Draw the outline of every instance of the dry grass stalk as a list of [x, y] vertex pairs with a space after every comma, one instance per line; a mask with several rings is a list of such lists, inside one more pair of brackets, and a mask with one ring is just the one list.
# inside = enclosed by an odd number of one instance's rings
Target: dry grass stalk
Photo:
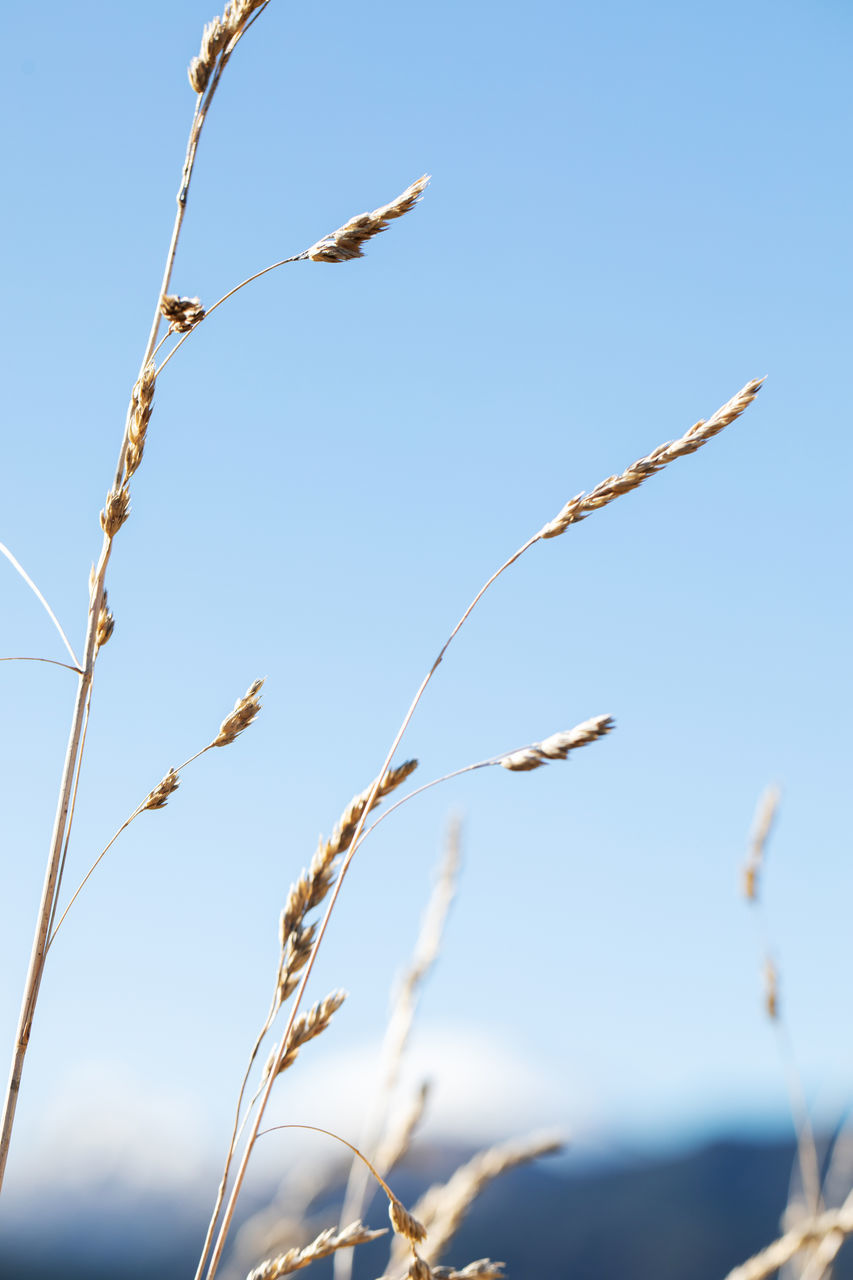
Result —
[[534, 744], [500, 758], [497, 763], [506, 769], [512, 771], [532, 771], [552, 761], [566, 759], [570, 751], [587, 745], [610, 732], [615, 726], [615, 722], [611, 716], [597, 716], [583, 722], [571, 730], [554, 734], [539, 743]]
[[149, 422], [152, 412], [156, 373], [154, 361], [149, 359], [132, 392], [127, 427], [127, 444], [124, 457], [124, 472], [126, 481], [138, 470], [142, 460]]
[[765, 848], [776, 818], [781, 797], [781, 792], [777, 786], [768, 786], [760, 798], [756, 811], [750, 836], [749, 851], [743, 874], [743, 895], [752, 902], [757, 899], [759, 874], [763, 865]]
[[741, 390], [706, 421], [699, 421], [677, 440], [660, 445], [650, 454], [632, 464], [621, 474], [608, 477], [588, 493], [579, 494], [568, 502], [553, 520], [546, 524], [538, 535], [546, 539], [562, 535], [570, 525], [586, 518], [591, 512], [607, 505], [619, 496], [634, 489], [676, 459], [694, 452], [743, 413], [757, 394], [763, 379], [754, 379], [745, 385]]
[[841, 1208], [824, 1212], [787, 1232], [772, 1244], [729, 1272], [724, 1280], [760, 1280], [771, 1275], [791, 1260], [805, 1247], [812, 1244], [818, 1244], [831, 1235], [844, 1239], [853, 1232], [853, 1192]]
[[259, 694], [264, 682], [262, 678], [253, 682], [244, 696], [236, 701], [233, 711], [223, 720], [218, 733], [211, 743], [210, 747], [223, 747], [231, 744], [254, 720], [261, 710]]
[[421, 198], [430, 178], [424, 174], [394, 200], [370, 212], [355, 216], [340, 228], [321, 239], [306, 251], [308, 258], [316, 262], [337, 263], [363, 257], [362, 246], [368, 240], [386, 229], [390, 221], [398, 218], [410, 211]]
[[278, 979], [278, 999], [281, 1004], [292, 994], [298, 980], [298, 975], [308, 961], [315, 939], [316, 925], [305, 926], [305, 915], [324, 900], [333, 884], [337, 859], [348, 850], [358, 823], [365, 815], [369, 799], [371, 809], [403, 783], [417, 767], [417, 760], [410, 760], [387, 771], [374, 795], [374, 786], [367, 788], [352, 799], [336, 825], [329, 840], [320, 842], [309, 867], [291, 887], [280, 919], [279, 934], [282, 949]]
[[[429, 1262], [436, 1260], [447, 1246], [474, 1200], [490, 1182], [505, 1172], [545, 1155], [559, 1152], [564, 1144], [552, 1134], [545, 1134], [496, 1145], [478, 1154], [458, 1169], [446, 1183], [433, 1186], [415, 1204], [413, 1212], [423, 1223], [427, 1232], [427, 1242], [422, 1252]], [[393, 1244], [386, 1275], [393, 1273], [400, 1264], [401, 1249]]]
[[[90, 591], [82, 660], [72, 657], [79, 679], [64, 759], [44, 878], [14, 1044], [11, 1067], [0, 1119], [0, 1188], [4, 1179], [24, 1067], [47, 954], [57, 900], [75, 807], [73, 803], [81, 768], [97, 655], [102, 602], [115, 536], [129, 514], [128, 478], [140, 461], [139, 438], [134, 446], [129, 438], [135, 426], [144, 439], [143, 385], [154, 382], [149, 375], [162, 319], [158, 301], [168, 294], [199, 143], [208, 109], [231, 49], [242, 34], [266, 6], [267, 0], [230, 0], [221, 24], [230, 32], [230, 42], [219, 52], [217, 66], [205, 97], [196, 102], [183, 165], [176, 212], [155, 311], [140, 367], [137, 397], [131, 396], [113, 481], [101, 519], [104, 536]], [[126, 463], [130, 451], [130, 471]]]
[[160, 312], [169, 323], [170, 332], [187, 333], [205, 317], [206, 312], [198, 297], [183, 297], [176, 295], [165, 295], [160, 302]]
[[[250, 1101], [246, 1115], [241, 1123], [241, 1113], [248, 1080], [263, 1041], [281, 1006], [292, 994], [299, 981], [299, 975], [311, 959], [317, 932], [316, 924], [305, 925], [306, 913], [321, 903], [332, 887], [337, 859], [348, 850], [359, 821], [372, 808], [404, 782], [418, 765], [415, 759], [387, 771], [369, 787], [352, 799], [339, 820], [329, 840], [320, 841], [309, 868], [290, 889], [287, 901], [280, 918], [279, 933], [281, 949], [275, 994], [265, 1021], [255, 1041], [240, 1088], [230, 1142], [197, 1274], [199, 1280], [213, 1240], [213, 1234], [224, 1199], [238, 1138], [261, 1091]], [[274, 1069], [280, 1050], [277, 1046], [270, 1055], [262, 1076], [262, 1088], [272, 1083], [269, 1078]], [[293, 1033], [302, 1015], [295, 1015], [285, 1036], [292, 1043]], [[248, 1139], [247, 1151], [251, 1149], [256, 1133]]]
[[350, 1248], [377, 1239], [386, 1233], [386, 1229], [370, 1230], [357, 1221], [339, 1231], [332, 1228], [322, 1232], [307, 1246], [292, 1249], [283, 1254], [262, 1263], [248, 1274], [247, 1280], [276, 1280], [280, 1277], [290, 1274], [332, 1254], [339, 1249]]
[[295, 1020], [289, 1036], [285, 1055], [279, 1059], [278, 1047], [274, 1048], [264, 1070], [265, 1079], [277, 1061], [276, 1074], [280, 1074], [294, 1063], [302, 1046], [326, 1030], [335, 1012], [339, 1009], [346, 999], [346, 992], [340, 990], [332, 993], [314, 1006], [306, 1013], [300, 1013]]

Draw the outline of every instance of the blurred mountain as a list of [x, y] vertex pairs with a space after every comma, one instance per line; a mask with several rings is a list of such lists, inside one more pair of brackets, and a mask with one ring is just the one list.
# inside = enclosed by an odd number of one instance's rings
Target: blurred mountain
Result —
[[[511, 1280], [622, 1280], [721, 1280], [730, 1269], [776, 1237], [785, 1204], [794, 1152], [791, 1142], [762, 1143], [734, 1140], [717, 1142], [683, 1154], [580, 1169], [568, 1161], [551, 1161], [515, 1171], [494, 1183], [477, 1201], [445, 1259], [460, 1267], [484, 1255], [505, 1261]], [[100, 1192], [47, 1202], [0, 1230], [0, 1278], [8, 1280], [158, 1280], [187, 1280], [193, 1275], [204, 1224], [204, 1214], [180, 1206], [171, 1198], [124, 1198], [105, 1185]], [[445, 1176], [468, 1154], [444, 1149], [429, 1151], [394, 1177], [395, 1189], [409, 1204], [432, 1179]], [[382, 1241], [356, 1251], [355, 1280], [370, 1280], [382, 1271], [385, 1255]], [[853, 1260], [841, 1251], [834, 1280], [853, 1280]], [[366, 1217], [371, 1224], [386, 1225], [385, 1210], [377, 1199]], [[330, 1273], [328, 1264], [310, 1269], [317, 1280]]]

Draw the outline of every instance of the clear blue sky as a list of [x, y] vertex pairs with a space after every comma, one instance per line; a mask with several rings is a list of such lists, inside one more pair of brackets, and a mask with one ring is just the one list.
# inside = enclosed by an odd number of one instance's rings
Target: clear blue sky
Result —
[[[288, 886], [352, 794], [372, 779], [416, 686], [461, 610], [491, 571], [568, 499], [708, 415], [754, 375], [768, 380], [752, 410], [705, 449], [523, 560], [494, 590], [451, 652], [406, 740], [426, 778], [608, 712], [619, 731], [569, 762], [526, 777], [482, 772], [410, 806], [361, 851], [318, 968], [314, 996], [344, 984], [351, 1000], [294, 1076], [293, 1097], [380, 1035], [390, 979], [410, 948], [449, 810], [464, 810], [465, 873], [441, 962], [424, 1001], [419, 1052], [441, 1058], [454, 1094], [453, 1040], [507, 1084], [492, 1109], [497, 1134], [551, 1118], [594, 1142], [664, 1139], [737, 1124], [785, 1121], [784, 1077], [761, 1008], [757, 943], [736, 886], [756, 796], [773, 779], [786, 793], [768, 868], [767, 913], [782, 972], [782, 996], [809, 1095], [828, 1115], [849, 1101], [853, 1052], [849, 1011], [849, 569], [850, 9], [845, 3], [457, 4], [296, 7], [274, 0], [230, 63], [202, 144], [173, 285], [209, 303], [245, 276], [394, 196], [425, 170], [434, 176], [426, 200], [350, 265], [291, 265], [245, 291], [194, 334], [159, 382], [149, 442], [108, 584], [117, 630], [99, 665], [90, 742], [73, 845], [71, 882], [163, 772], [205, 743], [252, 678], [267, 676], [263, 717], [236, 746], [200, 760], [164, 813], [145, 815], [109, 857], [70, 918], [47, 972], [22, 1097], [13, 1171], [54, 1142], [73, 1152], [82, 1097], [112, 1079], [111, 1124], [150, 1109], [160, 1160], [176, 1160], [168, 1142], [220, 1151], [232, 1095], [273, 981], [278, 913]], [[184, 70], [212, 13], [204, 3], [150, 4], [19, 7], [6, 14], [3, 401], [0, 531], [79, 642], [98, 521], [159, 282], [192, 101]], [[11, 662], [2, 667], [0, 1014], [4, 1057], [11, 1044], [74, 691], [68, 672]], [[63, 657], [54, 633], [21, 581], [0, 561], [0, 651]], [[298, 1118], [327, 1122], [316, 1096]]]

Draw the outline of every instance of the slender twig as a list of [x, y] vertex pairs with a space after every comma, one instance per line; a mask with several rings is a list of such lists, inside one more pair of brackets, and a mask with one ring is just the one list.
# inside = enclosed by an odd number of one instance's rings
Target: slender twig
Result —
[[0, 554], [4, 555], [10, 563], [30, 588], [43, 606], [56, 628], [74, 664], [73, 670], [80, 671], [80, 664], [66, 635], [53, 610], [42, 593], [20, 563], [5, 544], [0, 541]]

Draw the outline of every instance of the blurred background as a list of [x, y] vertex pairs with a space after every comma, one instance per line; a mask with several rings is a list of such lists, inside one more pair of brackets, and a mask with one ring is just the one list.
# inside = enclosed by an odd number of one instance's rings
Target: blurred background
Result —
[[[522, 559], [488, 595], [446, 658], [397, 756], [418, 756], [422, 781], [608, 712], [618, 731], [569, 760], [527, 776], [486, 769], [415, 800], [369, 838], [352, 869], [313, 977], [310, 999], [341, 985], [351, 994], [332, 1025], [282, 1082], [275, 1119], [326, 1126], [356, 1141], [396, 974], [412, 948], [452, 812], [462, 815], [463, 872], [438, 965], [424, 994], [406, 1079], [434, 1081], [422, 1139], [434, 1159], [545, 1125], [567, 1134], [568, 1154], [529, 1174], [586, 1196], [616, 1169], [676, 1170], [655, 1189], [672, 1222], [677, 1192], [710, 1206], [713, 1187], [761, 1189], [764, 1217], [718, 1259], [722, 1269], [771, 1238], [785, 1201], [792, 1132], [786, 1077], [795, 1059], [818, 1132], [829, 1133], [850, 1104], [853, 1054], [847, 969], [851, 872], [843, 797], [850, 770], [849, 423], [850, 8], [842, 3], [502, 3], [297, 7], [274, 0], [229, 63], [202, 140], [172, 288], [209, 304], [240, 280], [433, 174], [425, 200], [347, 265], [289, 265], [240, 293], [194, 333], [159, 380], [146, 454], [107, 582], [117, 630], [101, 659], [66, 885], [72, 889], [119, 824], [168, 770], [205, 744], [253, 679], [266, 676], [262, 717], [235, 745], [197, 761], [164, 812], [143, 814], [99, 868], [59, 935], [42, 987], [0, 1217], [0, 1250], [49, 1267], [56, 1250], [90, 1277], [129, 1251], [129, 1223], [171, 1222], [190, 1259], [215, 1187], [239, 1080], [275, 980], [278, 916], [288, 888], [346, 805], [375, 775], [415, 689], [473, 594], [496, 567], [571, 498], [710, 414], [752, 377], [768, 376], [756, 404], [706, 448]], [[159, 285], [194, 98], [184, 71], [213, 12], [195, 0], [78, 9], [50, 2], [6, 13], [3, 389], [0, 531], [80, 647], [99, 520]], [[56, 666], [2, 665], [0, 1031], [11, 1051], [73, 700], [73, 676]], [[753, 811], [767, 782], [783, 789], [762, 892], [790, 1050], [784, 1058], [762, 1007], [763, 944], [738, 889]], [[0, 655], [65, 656], [46, 614], [5, 560], [0, 560]], [[259, 1205], [283, 1171], [328, 1158], [327, 1140], [284, 1132], [266, 1140], [248, 1198]], [[573, 1274], [594, 1275], [621, 1202], [608, 1182], [600, 1230]], [[707, 1151], [724, 1154], [714, 1176], [682, 1176]]]

